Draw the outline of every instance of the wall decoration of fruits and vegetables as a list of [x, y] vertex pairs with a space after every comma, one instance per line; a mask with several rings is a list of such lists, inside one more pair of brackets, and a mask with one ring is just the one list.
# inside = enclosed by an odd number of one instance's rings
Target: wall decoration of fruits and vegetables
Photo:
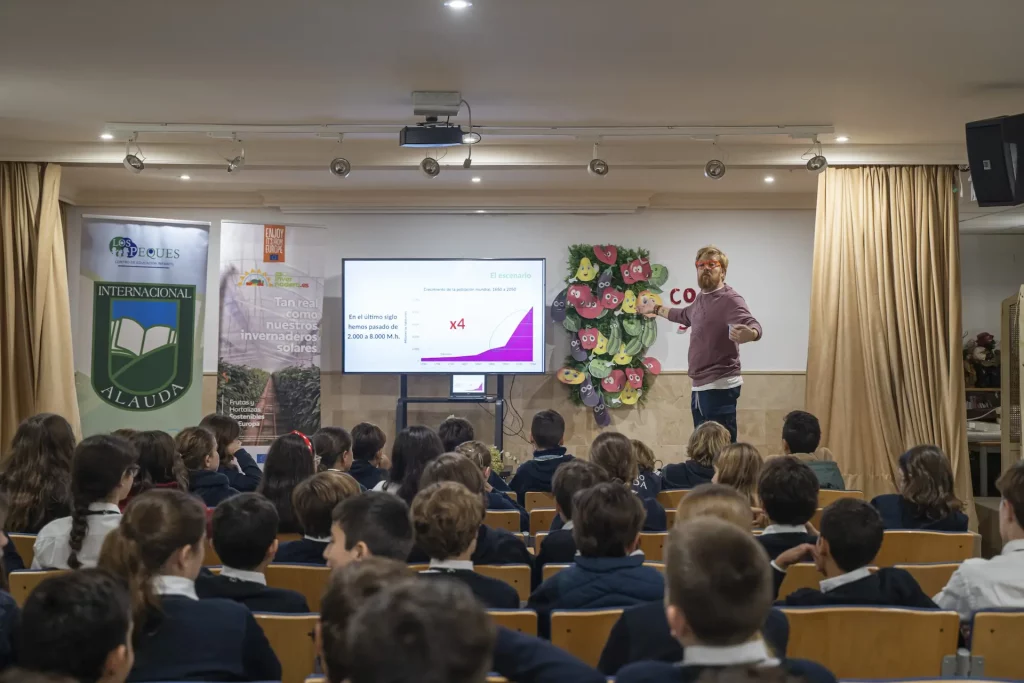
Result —
[[570, 354], [557, 374], [559, 381], [568, 386], [572, 402], [592, 409], [598, 426], [605, 427], [611, 423], [610, 409], [644, 405], [655, 376], [661, 372], [661, 362], [646, 354], [657, 338], [656, 318], [647, 318], [637, 313], [637, 303], [649, 299], [661, 304], [661, 288], [668, 280], [668, 270], [664, 265], [650, 263], [648, 250], [626, 249], [618, 246], [577, 244], [569, 247], [567, 286], [552, 303], [551, 314], [554, 321], [561, 324], [570, 336]]

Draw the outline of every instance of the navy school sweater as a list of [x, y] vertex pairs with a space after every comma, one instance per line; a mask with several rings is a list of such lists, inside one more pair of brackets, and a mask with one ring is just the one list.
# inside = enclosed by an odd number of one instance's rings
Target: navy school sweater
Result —
[[454, 580], [461, 581], [469, 587], [477, 598], [486, 608], [497, 609], [519, 609], [521, 601], [517, 592], [511, 585], [497, 579], [483, 575], [468, 569], [434, 568], [419, 572], [419, 576], [431, 580]]
[[551, 493], [551, 481], [557, 468], [562, 464], [574, 458], [568, 454], [564, 446], [535, 451], [532, 459], [521, 464], [509, 484], [510, 489], [516, 492], [518, 500], [525, 506], [527, 492], [535, 491]]
[[273, 561], [275, 563], [310, 564], [327, 565], [323, 555], [330, 542], [318, 541], [307, 538], [303, 538], [298, 540], [281, 543]]
[[[799, 589], [775, 604], [782, 606], [829, 606], [850, 605], [938, 609], [931, 598], [924, 593], [912, 575], [904, 569], [888, 567], [855, 581], [837, 587], [827, 592], [809, 588]], [[774, 593], [776, 597], [786, 574], [773, 568]]]
[[254, 581], [248, 581], [202, 572], [195, 582], [196, 593], [202, 599], [220, 598], [235, 601], [245, 606], [252, 612], [289, 613], [302, 614], [311, 612], [304, 595], [292, 590], [269, 587]]
[[784, 533], [762, 534], [756, 537], [757, 539], [765, 549], [772, 560], [776, 559], [780, 554], [792, 548], [802, 544], [815, 544], [817, 541], [817, 536], [805, 532], [801, 533]]
[[240, 492], [251, 492], [255, 491], [262, 479], [262, 471], [257, 464], [254, 458], [243, 449], [239, 449], [233, 456], [238, 463], [240, 470], [233, 467], [220, 466], [218, 472], [228, 477], [230, 487]]
[[564, 529], [559, 529], [548, 534], [541, 543], [540, 550], [536, 557], [532, 579], [532, 586], [535, 588], [541, 584], [543, 579], [543, 567], [547, 564], [570, 564], [574, 562], [576, 554], [576, 546], [572, 531]]
[[655, 499], [662, 489], [663, 485], [661, 475], [650, 470], [641, 470], [633, 483], [633, 491], [645, 499]]
[[[711, 669], [723, 670], [727, 667], [682, 666], [674, 663], [645, 661], [628, 665], [621, 670], [616, 677], [616, 683], [696, 683], [707, 670]], [[787, 659], [780, 664], [790, 676], [803, 680], [807, 683], [836, 683], [836, 677], [827, 669], [821, 665], [807, 660]]]
[[168, 595], [161, 598], [161, 614], [144, 627], [135, 649], [135, 664], [128, 677], [128, 682], [160, 681], [281, 681], [281, 666], [263, 632], [247, 608], [234, 601], [218, 599], [194, 600], [183, 596]]
[[667, 490], [684, 489], [689, 489], [705, 483], [710, 483], [714, 475], [714, 467], [702, 465], [694, 460], [688, 460], [681, 463], [667, 465], [661, 471], [663, 488]]
[[[488, 478], [487, 482], [495, 491], [506, 492], [512, 491], [504, 480], [496, 473], [492, 470]], [[520, 502], [525, 503], [525, 500]]]
[[514, 510], [519, 512], [520, 520], [520, 529], [524, 532], [528, 532], [530, 528], [530, 524], [529, 515], [526, 510], [510, 498], [498, 491], [493, 490], [487, 494], [487, 510]]
[[[528, 550], [522, 538], [502, 529], [497, 529], [481, 525], [478, 533], [477, 546], [471, 558], [472, 562], [477, 565], [508, 564], [526, 564], [533, 567], [533, 556]], [[427, 564], [430, 559], [428, 555], [418, 547], [414, 547], [409, 555], [408, 564]]]
[[955, 532], [966, 532], [968, 528], [968, 517], [963, 512], [957, 511], [946, 517], [937, 520], [927, 519], [917, 507], [898, 494], [886, 494], [874, 498], [871, 503], [881, 515], [885, 529], [890, 530], [917, 530]]
[[368, 460], [354, 460], [348, 472], [348, 474], [367, 490], [372, 490], [380, 481], [385, 480], [387, 476], [387, 472], [376, 467]]
[[0, 590], [0, 671], [15, 664], [15, 650], [19, 628], [20, 618], [20, 610], [12, 596]]
[[208, 508], [213, 508], [224, 500], [238, 494], [237, 490], [231, 487], [227, 476], [218, 472], [209, 470], [189, 470], [189, 493], [198, 496]]

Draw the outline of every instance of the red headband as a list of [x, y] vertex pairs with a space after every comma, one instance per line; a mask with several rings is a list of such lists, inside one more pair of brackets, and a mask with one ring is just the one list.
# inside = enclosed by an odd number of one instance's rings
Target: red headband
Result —
[[298, 435], [304, 442], [312, 455], [315, 455], [314, 449], [309, 438], [301, 432], [297, 430], [293, 430], [290, 434]]

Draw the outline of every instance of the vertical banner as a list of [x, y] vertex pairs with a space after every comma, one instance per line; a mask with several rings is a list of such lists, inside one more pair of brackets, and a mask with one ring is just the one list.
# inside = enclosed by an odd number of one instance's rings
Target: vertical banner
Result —
[[75, 378], [84, 436], [123, 428], [175, 432], [201, 420], [203, 334], [209, 234], [209, 223], [128, 218], [83, 216], [80, 277], [81, 302], [75, 333]]
[[242, 427], [242, 443], [254, 454], [264, 454], [272, 440], [295, 429], [310, 434], [320, 427], [321, 391], [320, 361], [326, 229], [320, 228], [223, 222], [221, 229], [220, 270], [220, 312], [217, 411], [234, 417]]

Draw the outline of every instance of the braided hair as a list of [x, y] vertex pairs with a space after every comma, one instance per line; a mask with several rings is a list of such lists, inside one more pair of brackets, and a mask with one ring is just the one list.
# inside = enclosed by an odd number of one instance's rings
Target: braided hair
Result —
[[82, 565], [78, 557], [88, 530], [89, 505], [107, 499], [120, 485], [128, 469], [136, 465], [138, 458], [138, 452], [135, 446], [124, 437], [109, 435], [97, 435], [85, 439], [76, 447], [72, 461], [71, 489], [72, 493], [71, 527], [69, 535], [70, 554], [67, 565], [72, 569], [80, 569]]

